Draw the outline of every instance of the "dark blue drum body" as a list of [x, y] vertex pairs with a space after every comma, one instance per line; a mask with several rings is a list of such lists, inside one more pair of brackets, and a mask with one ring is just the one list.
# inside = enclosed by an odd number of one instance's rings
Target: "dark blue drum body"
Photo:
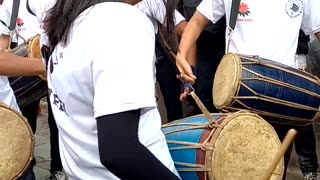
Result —
[[[257, 113], [270, 120], [279, 123], [298, 125], [306, 125], [312, 122], [314, 117], [319, 110], [318, 110], [320, 103], [320, 82], [318, 78], [308, 73], [271, 61], [262, 58], [239, 55], [227, 54], [222, 61], [229, 61], [228, 63], [224, 63], [224, 66], [239, 66], [240, 76], [239, 81], [232, 85], [225, 84], [225, 86], [238, 86], [231, 103], [222, 105], [218, 103], [219, 109], [224, 109], [228, 111], [243, 109], [247, 109]], [[218, 87], [214, 87], [214, 96], [219, 96], [219, 94], [224, 92], [217, 89], [219, 88], [231, 88], [229, 87], [223, 87], [218, 85], [216, 79], [219, 78], [219, 71], [223, 71], [224, 67], [219, 67], [217, 72], [214, 86], [220, 86]]]
[[33, 102], [38, 101], [47, 95], [47, 90], [48, 90], [47, 86], [47, 82], [39, 77], [40, 76], [33, 76], [29, 77], [9, 77], [10, 86], [11, 86], [13, 90], [18, 104], [20, 108], [24, 107], [28, 105]]

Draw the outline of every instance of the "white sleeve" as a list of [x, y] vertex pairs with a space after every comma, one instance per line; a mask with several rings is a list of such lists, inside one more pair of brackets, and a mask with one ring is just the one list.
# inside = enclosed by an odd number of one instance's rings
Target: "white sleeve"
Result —
[[185, 19], [180, 13], [180, 11], [179, 13], [176, 9], [175, 12], [175, 18], [174, 16], [175, 20], [175, 24], [176, 26], [181, 22], [185, 20]]
[[226, 14], [225, 9], [224, 1], [222, 0], [202, 0], [202, 1], [197, 8], [197, 11], [206, 17], [206, 18], [214, 23], [216, 23], [222, 17]]
[[12, 0], [4, 0], [2, 5], [0, 9], [0, 18], [1, 22], [0, 29], [0, 34], [10, 35], [10, 31], [9, 31], [8, 27], [10, 24], [11, 18], [10, 20], [11, 16], [12, 4]]
[[[164, 24], [164, 20], [166, 15], [166, 8], [164, 3], [163, 0], [144, 0], [139, 3], [143, 3], [145, 8], [149, 10], [145, 11], [146, 15], [152, 17], [158, 21], [159, 23]], [[174, 15], [175, 25], [178, 25], [180, 22], [185, 20], [185, 18], [176, 10], [175, 9]]]
[[320, 5], [320, 1], [318, 0], [309, 0], [304, 2], [306, 2], [304, 9], [303, 18], [301, 28], [307, 35], [313, 34], [317, 32], [320, 32], [320, 15], [319, 11]]
[[31, 12], [36, 16], [40, 24], [42, 24], [46, 16], [47, 12], [48, 11], [49, 11], [51, 7], [55, 4], [56, 0], [27, 0], [29, 1], [28, 4], [29, 7]]
[[36, 15], [37, 18], [41, 28], [41, 44], [43, 44], [47, 46], [49, 45], [48, 42], [48, 38], [44, 30], [44, 21], [48, 11], [53, 7], [56, 1], [57, 0], [27, 0], [29, 1], [27, 6], [29, 6], [29, 8], [32, 13], [32, 14]]
[[134, 9], [140, 13], [133, 13], [127, 10], [124, 17], [117, 17], [105, 23], [106, 25], [111, 24], [113, 26], [107, 26], [99, 29], [95, 32], [96, 36], [91, 38], [96, 40], [93, 49], [92, 73], [94, 90], [94, 117], [96, 117], [142, 108], [155, 107], [155, 96], [154, 91], [155, 85], [153, 77], [153, 63], [155, 41], [154, 28], [150, 21], [139, 9]]

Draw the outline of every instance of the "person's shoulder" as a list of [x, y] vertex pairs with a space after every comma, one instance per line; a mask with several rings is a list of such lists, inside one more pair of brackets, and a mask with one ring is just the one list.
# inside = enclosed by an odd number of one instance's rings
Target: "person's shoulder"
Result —
[[127, 22], [133, 21], [137, 23], [141, 21], [145, 21], [145, 23], [151, 23], [150, 21], [144, 13], [140, 10], [134, 6], [124, 3], [115, 2], [111, 3], [110, 2], [106, 3], [101, 3], [96, 5], [90, 10], [89, 11], [92, 17], [94, 18], [98, 18], [102, 16], [107, 21], [114, 22], [118, 21]]
[[39, 18], [45, 18], [42, 16], [45, 16], [48, 11], [55, 5], [56, 1], [57, 0], [28, 0], [27, 6], [28, 12], [35, 15]]
[[5, 9], [10, 12], [12, 11], [13, 1], [11, 0], [4, 0], [1, 6], [1, 9]]
[[142, 13], [134, 6], [126, 3], [114, 2], [106, 2], [104, 3], [100, 3], [95, 5], [93, 9], [94, 11], [101, 12], [108, 14], [120, 14], [127, 15], [128, 13], [133, 14], [139, 14], [139, 12]]

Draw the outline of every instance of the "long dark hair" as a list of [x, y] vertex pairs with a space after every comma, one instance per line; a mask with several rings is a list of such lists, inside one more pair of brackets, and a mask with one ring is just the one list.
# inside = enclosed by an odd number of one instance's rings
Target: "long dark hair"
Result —
[[[105, 2], [105, 0], [57, 0], [55, 5], [49, 10], [46, 18], [44, 22], [45, 26], [45, 30], [48, 37], [51, 48], [54, 48], [59, 42], [68, 43], [68, 38], [72, 24], [79, 14], [88, 8], [96, 4], [101, 2]], [[164, 25], [160, 27], [159, 31], [164, 42], [168, 45], [170, 49], [175, 50], [178, 48], [178, 41], [177, 36], [175, 32], [175, 24], [174, 22], [175, 10], [178, 4], [178, 0], [162, 0], [166, 8]]]
[[175, 30], [176, 30], [175, 23], [175, 12], [177, 8], [179, 1], [180, 0], [163, 0], [163, 2], [165, 6], [165, 12], [164, 23], [161, 25], [159, 25], [159, 31], [162, 42], [170, 51], [177, 52], [178, 46], [179, 45], [178, 41], [178, 37]]

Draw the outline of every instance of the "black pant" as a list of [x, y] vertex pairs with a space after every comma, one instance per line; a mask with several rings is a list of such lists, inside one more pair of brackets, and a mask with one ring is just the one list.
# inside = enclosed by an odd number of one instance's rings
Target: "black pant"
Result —
[[[33, 132], [33, 134], [35, 134], [37, 126], [37, 120], [38, 110], [40, 102], [40, 99], [39, 101], [35, 101], [23, 107], [19, 107], [22, 114], [27, 120]], [[24, 173], [20, 180], [34, 180], [35, 178], [33, 170], [34, 165], [35, 167], [36, 161], [34, 157], [33, 160], [31, 162], [30, 166]]]
[[37, 120], [38, 110], [40, 102], [40, 100], [39, 100], [31, 103], [26, 106], [22, 107], [19, 107], [23, 116], [26, 118], [34, 134], [35, 134], [37, 126]]
[[48, 112], [48, 122], [50, 130], [50, 148], [51, 146], [50, 153], [51, 159], [50, 168], [50, 172], [51, 174], [58, 171], [62, 171], [62, 166], [60, 154], [59, 149], [59, 137], [58, 130], [53, 114], [49, 98], [49, 96], [47, 96]]
[[313, 172], [317, 172], [318, 167], [319, 167], [316, 149], [316, 141], [314, 132], [313, 125], [310, 125], [299, 129], [299, 131], [295, 140], [295, 149], [298, 156], [299, 165], [302, 172], [303, 173]]
[[[282, 141], [286, 135], [289, 129], [293, 128], [297, 130], [298, 133], [296, 137], [294, 142], [296, 151], [299, 157], [299, 162], [301, 170], [303, 173], [308, 172], [316, 172], [318, 167], [316, 149], [316, 145], [315, 138], [313, 130], [313, 126], [311, 125], [304, 127], [299, 127], [286, 125], [271, 123], [278, 135], [280, 140]], [[286, 173], [288, 165], [291, 155], [293, 145], [291, 144], [284, 156], [285, 169], [284, 173], [283, 180], [285, 180], [286, 176]]]
[[160, 86], [160, 88], [164, 101], [166, 109], [168, 122], [179, 119], [183, 118], [182, 105], [181, 101], [179, 99], [181, 92], [181, 82], [176, 78], [177, 72], [174, 67], [175, 65], [174, 61], [170, 60], [168, 55], [164, 50], [164, 49], [159, 41], [159, 35], [157, 35], [156, 46], [157, 63], [156, 64], [156, 77], [158, 82]]
[[35, 175], [33, 171], [33, 166], [30, 165], [26, 170], [23, 175], [19, 178], [17, 179], [20, 180], [36, 180]]

